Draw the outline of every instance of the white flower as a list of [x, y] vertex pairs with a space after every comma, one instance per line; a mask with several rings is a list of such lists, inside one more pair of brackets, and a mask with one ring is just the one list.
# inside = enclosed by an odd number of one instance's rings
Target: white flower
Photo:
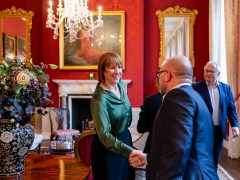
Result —
[[18, 153], [19, 156], [23, 156], [24, 155], [28, 152], [28, 148], [26, 147], [24, 147], [20, 149]]
[[14, 137], [13, 136], [11, 132], [5, 131], [5, 133], [4, 131], [0, 137], [0, 140], [3, 142], [8, 143], [13, 140]]
[[29, 75], [23, 72], [21, 72], [17, 75], [16, 79], [18, 84], [22, 85], [26, 85], [29, 84], [30, 80], [30, 79]]

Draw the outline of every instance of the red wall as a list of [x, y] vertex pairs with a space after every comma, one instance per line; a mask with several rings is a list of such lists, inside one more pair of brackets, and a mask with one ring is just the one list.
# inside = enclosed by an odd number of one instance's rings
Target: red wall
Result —
[[[25, 31], [26, 33], [25, 27], [26, 29], [25, 23], [26, 22], [21, 19], [17, 18], [4, 18], [3, 22], [2, 20], [3, 26], [1, 27], [3, 27], [2, 31], [8, 35], [15, 35], [19, 36], [23, 38], [27, 35], [26, 34]], [[11, 27], [18, 27], [16, 28], [9, 28]]]
[[[142, 103], [145, 96], [156, 92], [155, 83], [155, 72], [158, 66], [159, 44], [159, 32], [157, 18], [155, 14], [156, 10], [160, 9], [163, 10], [168, 7], [177, 5], [184, 6], [190, 9], [197, 9], [199, 13], [197, 16], [196, 21], [194, 36], [195, 64], [194, 73], [197, 78], [198, 79], [202, 78], [202, 70], [204, 65], [208, 59], [208, 0], [144, 0], [89, 0], [89, 6], [90, 10], [96, 10], [98, 5], [102, 5], [104, 10], [121, 10], [125, 11], [125, 56], [126, 68], [123, 73], [123, 79], [131, 79], [132, 83], [128, 87], [128, 94], [133, 107], [139, 107]], [[31, 42], [33, 63], [43, 62], [52, 63], [59, 65], [59, 41], [53, 39], [53, 30], [45, 28], [45, 25], [47, 16], [48, 0], [37, 1], [29, 0], [9, 0], [7, 1], [2, 1], [0, 5], [0, 10], [11, 7], [13, 5], [18, 8], [22, 8], [27, 11], [31, 10], [34, 12], [32, 34]], [[90, 70], [86, 71], [82, 70], [57, 70], [53, 72], [50, 72], [50, 79], [87, 79], [89, 72], [94, 72], [94, 70]], [[55, 102], [54, 106], [58, 106], [58, 89], [57, 85], [51, 82], [49, 86], [55, 98]]]
[[[99, 1], [101, 0], [89, 0], [89, 10], [96, 10], [99, 5], [103, 6], [103, 10], [109, 11], [112, 10], [121, 10], [125, 11], [125, 61], [126, 65], [123, 74], [123, 79], [129, 79], [133, 81], [128, 87], [128, 92], [129, 98], [133, 107], [137, 107], [142, 103], [143, 99], [143, 48], [143, 11], [143, 0], [135, 0], [135, 3], [131, 3], [127, 0], [116, 0], [112, 1], [106, 0]], [[42, 18], [43, 42], [43, 56], [49, 64], [50, 63], [59, 64], [59, 41], [52, 38], [53, 34], [53, 30], [45, 28], [45, 26], [47, 15], [48, 1], [44, 0], [42, 4], [42, 12], [43, 16]], [[87, 79], [89, 72], [94, 72], [94, 70], [83, 71], [83, 70], [58, 70], [50, 75], [51, 79]], [[54, 94], [57, 94], [57, 84], [50, 84], [50, 88]], [[59, 100], [55, 98], [55, 102]]]
[[194, 9], [198, 10], [198, 14], [196, 18], [194, 29], [194, 48], [195, 62], [194, 75], [198, 80], [202, 78], [202, 71], [205, 64], [208, 60], [209, 49], [208, 46], [208, 13], [209, 1], [207, 0], [156, 0], [145, 0], [144, 13], [144, 73], [145, 71], [144, 78], [144, 96], [148, 96], [157, 91], [155, 84], [155, 71], [157, 70], [160, 47], [159, 46], [160, 37], [158, 25], [158, 20], [155, 14], [156, 10], [163, 10], [171, 6], [173, 7], [177, 5], [183, 6], [189, 9]]

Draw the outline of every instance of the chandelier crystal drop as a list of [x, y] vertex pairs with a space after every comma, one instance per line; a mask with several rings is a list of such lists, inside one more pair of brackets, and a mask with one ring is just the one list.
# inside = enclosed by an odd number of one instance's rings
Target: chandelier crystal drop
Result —
[[87, 3], [87, 0], [59, 0], [58, 9], [57, 7], [56, 14], [57, 16], [54, 15], [53, 7], [52, 9], [53, 4], [52, 0], [50, 0], [49, 3], [48, 15], [47, 18], [46, 27], [54, 30], [54, 33], [53, 38], [56, 39], [59, 35], [59, 29], [63, 22], [64, 24], [64, 34], [65, 38], [69, 38], [69, 41], [72, 42], [76, 40], [77, 39], [81, 39], [85, 37], [89, 39], [89, 38], [94, 37], [93, 36], [95, 29], [103, 26], [103, 22], [101, 12], [103, 7], [99, 6], [98, 9], [98, 14], [96, 18], [97, 19], [94, 19], [93, 14], [93, 12], [89, 11]]

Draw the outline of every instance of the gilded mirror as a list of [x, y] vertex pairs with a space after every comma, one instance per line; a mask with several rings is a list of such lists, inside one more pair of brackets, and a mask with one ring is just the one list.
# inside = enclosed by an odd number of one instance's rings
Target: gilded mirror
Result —
[[174, 7], [170, 7], [163, 11], [159, 10], [156, 11], [156, 15], [158, 16], [158, 24], [160, 32], [160, 47], [159, 62], [159, 66], [161, 65], [163, 61], [169, 57], [176, 55], [183, 55], [187, 56], [190, 60], [193, 66], [195, 62], [193, 44], [193, 34], [196, 15], [198, 14], [198, 11], [194, 9], [195, 10], [190, 10], [184, 7], [179, 7], [181, 6], [177, 5]]
[[11, 59], [13, 59], [17, 56], [26, 56], [26, 61], [29, 62], [31, 58], [31, 34], [32, 22], [32, 18], [34, 14], [32, 11], [26, 11], [20, 8], [16, 10], [16, 7], [12, 6], [11, 9], [7, 9], [0, 11], [0, 40], [1, 44], [0, 49], [1, 54], [0, 57], [0, 61], [1, 63], [3, 57]]

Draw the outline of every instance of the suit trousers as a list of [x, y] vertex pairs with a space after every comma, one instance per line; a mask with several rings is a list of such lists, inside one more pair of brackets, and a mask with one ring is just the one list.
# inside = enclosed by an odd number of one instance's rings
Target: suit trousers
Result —
[[223, 145], [223, 136], [221, 130], [221, 126], [214, 126], [214, 157], [215, 165], [217, 168], [221, 155], [221, 153]]

